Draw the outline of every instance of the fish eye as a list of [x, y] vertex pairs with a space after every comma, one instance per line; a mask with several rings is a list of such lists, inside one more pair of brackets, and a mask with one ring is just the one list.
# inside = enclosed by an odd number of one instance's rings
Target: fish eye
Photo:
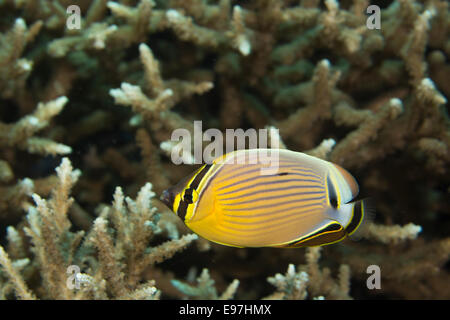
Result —
[[198, 197], [198, 194], [196, 190], [192, 188], [186, 189], [183, 195], [183, 201], [184, 201], [189, 204], [191, 204], [197, 201]]
[[188, 194], [186, 192], [183, 198], [184, 201], [190, 204], [194, 202], [193, 201], [192, 194]]

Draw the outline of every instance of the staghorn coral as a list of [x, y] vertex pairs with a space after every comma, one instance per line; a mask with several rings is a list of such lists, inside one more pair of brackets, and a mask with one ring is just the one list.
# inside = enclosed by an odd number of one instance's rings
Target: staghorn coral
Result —
[[68, 99], [65, 97], [60, 97], [46, 103], [39, 103], [35, 111], [31, 114], [23, 117], [14, 123], [4, 123], [0, 122], [0, 145], [9, 161], [1, 160], [2, 164], [2, 176], [0, 182], [8, 184], [0, 185], [2, 213], [7, 213], [9, 209], [15, 211], [19, 208], [27, 209], [28, 203], [25, 198], [33, 192], [35, 186], [32, 180], [28, 178], [18, 180], [15, 185], [10, 185], [14, 178], [14, 173], [9, 163], [13, 160], [12, 152], [7, 152], [8, 149], [14, 149], [25, 150], [31, 153], [57, 155], [63, 155], [71, 153], [71, 147], [54, 141], [47, 138], [35, 136], [36, 133], [49, 125], [51, 119], [61, 112]]
[[172, 285], [175, 287], [187, 296], [199, 299], [212, 299], [227, 300], [233, 298], [234, 295], [239, 285], [239, 280], [235, 279], [219, 297], [216, 289], [214, 286], [214, 281], [210, 277], [208, 269], [203, 269], [200, 276], [196, 280], [197, 282], [197, 286], [192, 286], [186, 283], [176, 280], [172, 280]]
[[334, 280], [330, 275], [330, 270], [327, 268], [320, 269], [318, 262], [320, 255], [321, 247], [307, 248], [306, 257], [307, 264], [299, 266], [299, 269], [304, 271], [296, 272], [295, 266], [290, 264], [285, 275], [277, 274], [273, 277], [267, 279], [271, 284], [277, 287], [277, 291], [264, 299], [282, 299], [297, 300], [307, 298], [308, 292], [314, 296], [314, 299], [323, 299], [324, 295], [328, 299], [350, 299], [349, 293], [350, 289], [350, 271], [349, 266], [344, 264], [340, 266], [338, 279]]
[[[1, 297], [9, 297], [13, 288], [18, 299], [35, 299], [36, 295], [32, 294], [20, 270], [27, 266], [31, 269], [38, 269], [42, 277], [42, 283], [38, 297], [49, 299], [104, 299], [108, 298], [125, 299], [157, 299], [161, 293], [155, 288], [155, 282], [151, 280], [140, 284], [140, 277], [145, 268], [169, 258], [192, 242], [197, 236], [187, 235], [177, 239], [171, 240], [154, 247], [147, 247], [148, 242], [157, 230], [157, 218], [156, 209], [152, 205], [153, 194], [150, 182], [141, 188], [135, 200], [124, 196], [119, 186], [116, 190], [112, 207], [105, 207], [99, 217], [94, 220], [93, 227], [87, 235], [84, 231], [70, 232], [71, 223], [68, 217], [68, 211], [73, 202], [69, 192], [82, 172], [73, 169], [68, 158], [63, 158], [61, 165], [56, 169], [59, 181], [49, 200], [42, 199], [38, 194], [32, 194], [36, 205], [29, 208], [27, 219], [28, 225], [22, 230], [31, 238], [32, 246], [27, 250], [24, 245], [25, 241], [14, 227], [9, 227], [9, 254], [0, 246], [0, 264], [9, 281], [2, 285]], [[70, 288], [68, 275], [72, 267], [79, 271], [74, 274], [74, 285]], [[114, 236], [107, 228], [111, 222], [115, 230]], [[22, 258], [28, 255], [29, 249], [32, 253], [32, 258]], [[29, 275], [34, 271], [28, 270]]]
[[[178, 80], [170, 80], [165, 83], [161, 77], [158, 64], [153, 55], [149, 47], [145, 44], [140, 44], [139, 48], [141, 60], [144, 66], [144, 73], [147, 89], [153, 97], [150, 99], [144, 94], [139, 86], [135, 86], [128, 83], [122, 83], [120, 89], [110, 89], [110, 95], [114, 98], [116, 103], [127, 106], [131, 106], [135, 112], [139, 113], [143, 119], [152, 123], [151, 129], [156, 131], [163, 129], [172, 131], [177, 128], [189, 128], [188, 131], [193, 131], [192, 124], [185, 120], [175, 113], [171, 112], [169, 109], [182, 99], [190, 96], [194, 94], [200, 94], [212, 88], [212, 83], [208, 82], [203, 82], [196, 84]], [[157, 124], [156, 129], [153, 124]]]
[[67, 97], [60, 97], [52, 101], [45, 103], [39, 103], [36, 109], [33, 113], [22, 118], [15, 123], [11, 124], [0, 123], [0, 147], [15, 147], [26, 150], [31, 153], [48, 154], [54, 155], [58, 154], [63, 155], [71, 153], [72, 149], [68, 146], [54, 142], [49, 139], [37, 137], [34, 136], [37, 132], [48, 126], [50, 120], [62, 111], [63, 107], [68, 101]]
[[42, 26], [42, 22], [38, 21], [28, 28], [25, 22], [22, 18], [17, 18], [12, 29], [5, 33], [0, 35], [0, 45], [2, 49], [0, 57], [0, 93], [3, 98], [10, 98], [15, 96], [19, 93], [24, 90], [26, 80], [32, 69], [32, 61], [25, 58], [21, 58], [27, 44], [33, 41], [36, 36], [39, 32]]
[[[66, 23], [70, 1], [0, 0], [0, 219], [0, 265], [0, 298], [219, 298], [217, 291], [234, 298], [371, 298], [380, 294], [386, 298], [448, 298], [449, 214], [450, 123], [448, 118], [450, 35], [449, 1], [440, 0], [388, 0], [381, 8], [381, 29], [367, 29], [366, 7], [376, 1], [342, 0], [309, 1], [273, 0], [249, 1], [218, 0], [206, 1], [111, 0], [79, 1], [81, 29], [68, 29]], [[359, 241], [346, 241], [320, 250], [310, 250], [305, 257], [298, 250], [244, 249], [223, 248], [199, 238], [186, 256], [181, 253], [158, 265], [149, 261], [152, 249], [167, 238], [173, 240], [160, 249], [166, 252], [193, 240], [180, 220], [153, 197], [150, 206], [159, 210], [156, 215], [141, 200], [152, 196], [148, 181], [157, 194], [193, 170], [190, 166], [176, 166], [170, 162], [170, 155], [177, 142], [170, 141], [171, 131], [181, 127], [193, 133], [193, 120], [202, 120], [203, 130], [210, 128], [279, 128], [279, 135], [269, 145], [305, 152], [334, 162], [352, 171], [360, 185], [361, 197], [374, 196], [378, 216]], [[52, 173], [62, 155], [70, 155], [71, 162], [84, 173], [80, 176], [72, 169], [73, 188], [60, 193], [61, 179]], [[71, 259], [83, 266], [77, 280], [85, 290], [57, 288]], [[382, 271], [382, 291], [366, 290], [367, 265], [378, 264]], [[192, 284], [195, 277], [185, 273], [190, 270], [207, 270], [198, 286]], [[24, 231], [36, 232], [45, 227], [52, 230], [30, 238]], [[53, 224], [41, 225], [47, 214], [59, 218]], [[52, 206], [57, 200], [64, 210], [56, 212]], [[345, 265], [351, 267], [352, 288], [348, 288], [349, 270]], [[193, 155], [185, 154], [185, 163], [193, 163]], [[145, 220], [153, 222], [134, 227], [136, 222]], [[129, 263], [146, 255], [140, 264]], [[127, 199], [124, 194], [136, 196], [135, 200]], [[56, 263], [59, 269], [49, 272]], [[44, 240], [50, 244], [42, 250]]]

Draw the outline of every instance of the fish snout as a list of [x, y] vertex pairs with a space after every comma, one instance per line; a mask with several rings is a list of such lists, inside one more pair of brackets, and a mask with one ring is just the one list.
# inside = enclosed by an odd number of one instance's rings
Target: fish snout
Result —
[[164, 190], [160, 198], [161, 201], [167, 206], [168, 206], [171, 210], [173, 206], [174, 196], [173, 198], [173, 193], [168, 190]]

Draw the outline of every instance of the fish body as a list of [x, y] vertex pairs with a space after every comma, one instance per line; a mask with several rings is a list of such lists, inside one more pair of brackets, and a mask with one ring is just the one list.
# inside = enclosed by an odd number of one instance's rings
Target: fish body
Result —
[[241, 247], [294, 247], [317, 246], [335, 243], [354, 233], [366, 217], [367, 206], [365, 200], [352, 202], [359, 190], [356, 180], [344, 169], [333, 163], [301, 153], [287, 150], [276, 150], [276, 159], [271, 155], [271, 171], [268, 167], [267, 156], [274, 149], [251, 149], [234, 151], [216, 159], [210, 164], [206, 164], [176, 185], [164, 191], [161, 200], [177, 214], [191, 230], [208, 240], [228, 246]]

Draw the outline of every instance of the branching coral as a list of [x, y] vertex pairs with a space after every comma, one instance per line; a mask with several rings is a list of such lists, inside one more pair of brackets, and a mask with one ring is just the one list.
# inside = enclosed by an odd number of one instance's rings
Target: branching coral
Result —
[[208, 269], [203, 269], [202, 273], [197, 279], [197, 285], [193, 286], [183, 282], [176, 280], [172, 280], [172, 284], [185, 295], [193, 298], [202, 299], [214, 299], [225, 300], [233, 298], [234, 295], [239, 285], [239, 280], [235, 279], [219, 297], [217, 291], [214, 285], [214, 280], [211, 279], [209, 274]]
[[268, 281], [272, 284], [277, 287], [277, 291], [264, 299], [304, 299], [308, 297], [308, 293], [314, 298], [321, 298], [325, 297], [331, 299], [349, 299], [350, 283], [350, 271], [349, 266], [344, 264], [340, 266], [338, 279], [334, 280], [330, 275], [330, 270], [326, 268], [321, 269], [318, 263], [321, 247], [315, 247], [313, 248], [308, 248], [306, 255], [307, 264], [299, 267], [300, 271], [296, 272], [295, 266], [290, 264], [285, 275], [277, 274], [273, 277], [269, 277]]
[[35, 111], [31, 114], [22, 118], [14, 124], [10, 124], [0, 123], [0, 147], [10, 147], [17, 146], [18, 148], [26, 150], [31, 153], [48, 154], [56, 155], [57, 154], [65, 155], [71, 152], [71, 147], [57, 143], [48, 139], [33, 136], [39, 131], [49, 125], [50, 120], [61, 112], [64, 106], [69, 100], [65, 97], [60, 97], [52, 101], [45, 103], [39, 103]]
[[28, 28], [25, 22], [22, 18], [17, 18], [11, 31], [4, 34], [0, 34], [0, 46], [2, 49], [0, 53], [0, 96], [4, 98], [11, 98], [23, 92], [26, 80], [32, 70], [33, 62], [25, 58], [21, 58], [27, 44], [33, 41], [36, 36], [39, 32], [42, 26], [42, 22], [38, 21]]
[[295, 266], [292, 264], [290, 264], [287, 271], [285, 275], [277, 274], [273, 277], [269, 277], [267, 280], [273, 285], [278, 288], [276, 292], [270, 296], [266, 297], [266, 299], [277, 299], [275, 298], [294, 300], [305, 299], [307, 296], [306, 287], [309, 280], [307, 272], [300, 272], [296, 273]]
[[146, 88], [150, 95], [150, 97], [143, 93], [140, 87], [126, 83], [122, 83], [121, 89], [110, 89], [110, 95], [114, 97], [116, 103], [127, 106], [131, 106], [139, 115], [147, 121], [152, 121], [151, 129], [154, 131], [169, 130], [173, 130], [177, 128], [185, 128], [192, 132], [193, 130], [193, 125], [175, 113], [170, 111], [173, 106], [182, 99], [190, 96], [194, 94], [201, 94], [211, 89], [213, 85], [209, 82], [203, 82], [196, 84], [175, 79], [164, 82], [160, 74], [158, 63], [155, 59], [149, 47], [142, 43], [139, 47], [141, 60], [144, 66], [146, 84]]
[[422, 228], [412, 223], [410, 223], [404, 226], [393, 226], [377, 225], [372, 223], [368, 226], [367, 233], [365, 236], [367, 238], [372, 238], [383, 243], [398, 243], [407, 239], [416, 239], [418, 235]]
[[[38, 269], [42, 277], [42, 288], [36, 295], [43, 298], [66, 299], [86, 299], [90, 298], [103, 299], [109, 298], [124, 299], [151, 299], [158, 298], [160, 293], [155, 287], [154, 281], [140, 283], [140, 276], [146, 267], [153, 265], [171, 257], [178, 251], [184, 248], [197, 237], [193, 235], [186, 235], [178, 239], [171, 240], [154, 247], [146, 246], [156, 230], [157, 218], [156, 210], [152, 205], [153, 194], [150, 182], [141, 188], [136, 200], [124, 196], [120, 188], [116, 189], [112, 207], [105, 207], [100, 216], [94, 222], [93, 227], [86, 236], [84, 231], [70, 232], [71, 223], [68, 217], [68, 211], [73, 201], [69, 193], [81, 174], [80, 170], [73, 170], [69, 160], [64, 158], [60, 166], [56, 169], [59, 181], [48, 201], [34, 193], [33, 198], [36, 205], [29, 208], [27, 219], [29, 225], [22, 230], [31, 238], [33, 258], [20, 258], [28, 255], [23, 239], [13, 227], [9, 228], [10, 256], [0, 247], [0, 263], [3, 267], [3, 271], [10, 280], [3, 287], [2, 297], [6, 297], [10, 294], [9, 290], [14, 289], [17, 297], [28, 299], [35, 297], [26, 284], [25, 276], [31, 274], [31, 270], [21, 275], [17, 266], [26, 265], [33, 269]], [[114, 235], [109, 229], [110, 222], [115, 230]], [[77, 270], [71, 279], [71, 270]]]
[[[222, 298], [261, 298], [277, 287], [271, 298], [349, 299], [350, 266], [353, 284], [363, 288], [368, 264], [380, 265], [382, 276], [382, 293], [389, 298], [448, 298], [450, 293], [442, 284], [448, 282], [448, 261], [450, 130], [448, 111], [450, 60], [450, 14], [448, 0], [390, 0], [381, 11], [381, 29], [371, 29], [366, 26], [368, 1], [293, 1], [113, 0], [77, 1], [80, 16], [70, 0], [0, 0], [0, 227], [3, 247], [0, 251], [0, 298], [9, 298]], [[297, 250], [228, 249], [200, 239], [192, 248], [192, 258], [173, 265], [159, 264], [195, 240], [181, 220], [154, 198], [166, 188], [195, 169], [189, 166], [176, 166], [168, 160], [179, 142], [170, 140], [173, 130], [182, 128], [193, 134], [193, 120], [202, 120], [203, 129], [256, 128], [279, 128], [279, 133], [267, 145], [304, 152], [336, 163], [351, 171], [359, 183], [361, 197], [375, 197], [377, 216], [359, 242], [348, 241], [322, 249], [307, 249], [306, 264]], [[81, 269], [72, 279], [81, 289], [68, 289], [66, 268], [75, 264]], [[81, 172], [72, 169], [69, 160], [63, 160], [56, 175], [52, 174], [60, 155], [68, 155]], [[351, 293], [354, 298], [369, 298], [373, 293], [360, 288]], [[182, 273], [188, 270], [204, 270], [197, 280]], [[184, 153], [184, 164], [195, 162], [191, 152]], [[70, 23], [79, 18], [79, 29]], [[276, 274], [288, 265], [286, 274]], [[134, 200], [124, 194], [137, 195]]]
[[[35, 136], [35, 134], [49, 125], [52, 118], [59, 114], [68, 100], [66, 97], [61, 97], [46, 103], [40, 103], [32, 114], [23, 117], [15, 123], [6, 123], [0, 122], [0, 148], [6, 150], [15, 148], [25, 150], [31, 153], [57, 155], [57, 154], [64, 155], [72, 152], [71, 147], [64, 144], [59, 143], [47, 138]], [[9, 208], [16, 210], [20, 208], [26, 209], [28, 205], [26, 199], [34, 190], [34, 184], [32, 180], [28, 178], [20, 179], [14, 186], [9, 183], [14, 180], [15, 175], [9, 163], [13, 161], [12, 152], [2, 153], [8, 157], [8, 161], [2, 160], [2, 176], [0, 182], [9, 184], [0, 186], [2, 200], [0, 205], [3, 209], [2, 212], [6, 213]]]

